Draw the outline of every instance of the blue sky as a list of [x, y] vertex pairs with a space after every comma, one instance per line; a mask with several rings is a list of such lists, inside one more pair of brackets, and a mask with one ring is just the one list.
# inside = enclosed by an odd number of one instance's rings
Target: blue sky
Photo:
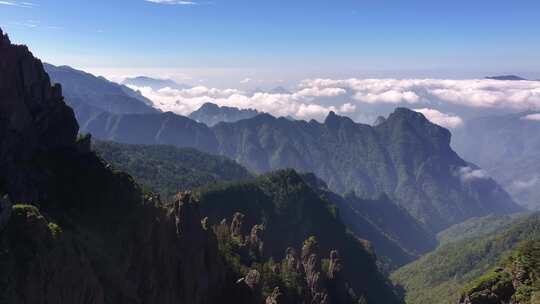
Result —
[[167, 71], [172, 74], [203, 78], [263, 78], [277, 80], [311, 77], [429, 77], [445, 78], [480, 77], [489, 74], [514, 73], [540, 79], [540, 1], [459, 0], [447, 1], [420, 0], [398, 1], [379, 0], [305, 1], [256, 1], [218, 0], [189, 2], [173, 1], [180, 4], [154, 3], [143, 0], [61, 1], [55, 0], [0, 1], [0, 25], [15, 41], [28, 44], [38, 57], [55, 64], [66, 64], [85, 69], [108, 72], [119, 71]]

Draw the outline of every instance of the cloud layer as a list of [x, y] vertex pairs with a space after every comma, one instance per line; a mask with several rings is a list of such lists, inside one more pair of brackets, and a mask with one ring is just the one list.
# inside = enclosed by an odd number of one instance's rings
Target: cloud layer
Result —
[[[351, 79], [343, 80], [325, 79], [310, 79], [302, 81], [293, 89], [284, 92], [274, 93], [263, 92], [251, 93], [234, 88], [222, 89], [199, 86], [182, 90], [167, 88], [156, 90], [146, 87], [132, 87], [153, 101], [156, 108], [184, 115], [189, 114], [206, 102], [212, 102], [221, 105], [243, 108], [252, 108], [278, 116], [290, 116], [300, 119], [312, 119], [323, 120], [330, 111], [350, 116], [370, 123], [374, 115], [383, 113], [376, 113], [381, 107], [392, 108], [396, 106], [405, 106], [413, 108], [422, 113], [431, 121], [447, 128], [458, 128], [464, 124], [461, 115], [471, 110], [480, 111], [488, 109], [504, 109], [510, 111], [518, 111], [534, 109], [540, 109], [540, 81], [506, 81], [482, 79], [462, 80], [416, 79]], [[540, 120], [539, 114], [532, 114], [523, 119]], [[247, 78], [240, 82], [246, 84], [251, 81]], [[458, 114], [453, 109], [462, 109]]]
[[447, 114], [434, 109], [424, 108], [420, 109], [414, 109], [414, 111], [421, 113], [429, 120], [434, 123], [449, 129], [454, 129], [460, 127], [464, 124], [463, 119], [458, 116]]

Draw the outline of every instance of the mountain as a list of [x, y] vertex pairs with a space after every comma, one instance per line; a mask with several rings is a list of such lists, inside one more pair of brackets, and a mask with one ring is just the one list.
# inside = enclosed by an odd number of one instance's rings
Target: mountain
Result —
[[[402, 303], [392, 285], [377, 269], [375, 256], [368, 251], [361, 241], [348, 234], [331, 204], [320, 199], [294, 171], [278, 172], [247, 183], [212, 186], [195, 194], [185, 193], [177, 195], [173, 201], [161, 201], [158, 195], [143, 192], [128, 174], [115, 170], [92, 151], [90, 136], [77, 136], [78, 128], [74, 113], [64, 102], [60, 84], [52, 86], [41, 62], [33, 56], [25, 46], [15, 46], [0, 30], [0, 188], [0, 303], [189, 303], [199, 304], [224, 303], [374, 303]], [[253, 222], [261, 224], [251, 230], [246, 242], [240, 212], [244, 212], [246, 224]], [[232, 218], [230, 227], [223, 223], [222, 218]]]
[[339, 193], [354, 191], [361, 198], [374, 198], [384, 193], [435, 233], [469, 218], [487, 215], [512, 213], [520, 210], [507, 193], [477, 167], [461, 159], [450, 147], [450, 131], [429, 122], [422, 114], [400, 107], [383, 122], [375, 127], [356, 123], [349, 119], [330, 112], [324, 123], [286, 120], [265, 114], [231, 123], [220, 123], [211, 128], [187, 118], [169, 113], [115, 116], [102, 114], [90, 123], [84, 123], [83, 131], [92, 133], [96, 138], [134, 144], [167, 144], [182, 147], [192, 147], [208, 153], [226, 156], [245, 166], [249, 170], [256, 173], [263, 173], [278, 169], [293, 168], [301, 172], [312, 172], [324, 180], [332, 191]]
[[456, 242], [461, 240], [485, 236], [496, 233], [508, 228], [517, 218], [525, 215], [521, 213], [520, 214], [508, 215], [490, 215], [483, 217], [478, 217], [472, 218], [452, 226], [444, 230], [436, 235], [440, 245]]
[[[236, 261], [237, 269], [240, 273], [249, 271], [243, 265], [269, 265], [260, 268], [263, 291], [269, 279], [278, 282], [278, 286], [289, 296], [290, 303], [301, 303], [294, 300], [301, 290], [307, 290], [313, 294], [319, 293], [322, 298], [327, 297], [329, 303], [354, 303], [362, 298], [369, 303], [395, 303], [399, 302], [389, 283], [378, 271], [375, 258], [360, 240], [349, 234], [341, 221], [336, 207], [333, 203], [322, 198], [294, 170], [283, 170], [261, 176], [255, 180], [246, 182], [210, 186], [197, 191], [195, 195], [200, 202], [202, 215], [209, 217], [207, 222], [212, 225], [222, 243], [227, 249], [229, 259]], [[283, 270], [277, 276], [266, 270], [281, 266]]]
[[88, 73], [65, 66], [58, 67], [48, 64], [44, 64], [45, 69], [52, 81], [53, 82], [62, 84], [64, 96], [69, 106], [80, 106], [81, 104], [99, 109], [103, 111], [118, 114], [151, 113], [159, 112], [151, 107], [152, 102], [144, 97], [139, 93], [132, 90], [126, 87], [109, 81], [102, 77], [97, 77]]
[[500, 262], [498, 267], [490, 271], [481, 277], [468, 284], [460, 298], [460, 304], [515, 303], [538, 303], [540, 295], [540, 240], [528, 240], [519, 244], [517, 249], [513, 250], [509, 255]]
[[497, 116], [482, 117], [466, 121], [463, 128], [455, 130], [452, 145], [463, 157], [479, 165], [508, 191], [516, 201], [527, 208], [535, 210], [540, 208], [540, 156], [537, 152], [540, 148], [540, 121], [533, 119], [536, 111]]
[[[402, 285], [406, 289], [406, 303], [435, 303], [439, 304], [448, 303], [458, 303], [461, 292], [470, 282], [480, 278], [483, 274], [496, 266], [500, 260], [509, 254], [523, 241], [540, 239], [540, 214], [536, 213], [525, 217], [516, 219], [510, 226], [500, 232], [462, 240], [444, 245], [433, 252], [412, 263], [401, 268], [391, 275], [395, 283]], [[498, 302], [484, 302], [488, 303], [500, 303]]]
[[330, 191], [325, 183], [313, 174], [309, 173], [301, 175], [305, 182], [313, 188], [320, 197], [338, 206], [340, 216], [350, 232], [359, 238], [369, 240], [379, 260], [380, 267], [386, 271], [393, 270], [416, 259], [421, 255], [435, 249], [437, 242], [435, 235], [410, 215], [407, 211], [390, 200], [385, 194], [375, 199], [360, 199], [353, 193], [342, 196]]
[[33, 57], [26, 46], [13, 45], [0, 29], [0, 146], [0, 274], [0, 303], [215, 303], [236, 297], [224, 293], [234, 291], [237, 285], [229, 280], [213, 234], [201, 225], [197, 204], [188, 196], [180, 197], [166, 209], [156, 198], [143, 196], [140, 189], [127, 174], [110, 170], [103, 161], [90, 151], [88, 137], [77, 139], [78, 126], [72, 110], [64, 103], [60, 84], [52, 86], [41, 62]]
[[505, 80], [516, 81], [527, 80], [527, 79], [514, 75], [500, 75], [502, 76], [497, 76], [485, 77], [485, 79], [498, 80]]
[[198, 122], [201, 122], [209, 126], [213, 126], [221, 122], [235, 122], [243, 119], [247, 119], [252, 118], [258, 115], [260, 113], [256, 110], [252, 109], [240, 109], [232, 107], [221, 106], [211, 103], [205, 103], [197, 110], [191, 113], [188, 117]]
[[139, 76], [137, 77], [127, 78], [121, 83], [124, 85], [130, 85], [138, 87], [149, 87], [156, 91], [165, 88], [170, 88], [179, 90], [186, 89], [190, 88], [190, 86], [176, 83], [174, 80], [168, 79], [158, 79], [145, 76]]
[[224, 157], [210, 155], [190, 148], [178, 148], [173, 146], [157, 145], [152, 146], [142, 145], [131, 145], [100, 141], [93, 141], [92, 148], [98, 155], [118, 169], [128, 173], [139, 183], [146, 186], [152, 191], [162, 194], [167, 198], [181, 192], [219, 182], [226, 182], [247, 180], [254, 177], [246, 169], [234, 162]]

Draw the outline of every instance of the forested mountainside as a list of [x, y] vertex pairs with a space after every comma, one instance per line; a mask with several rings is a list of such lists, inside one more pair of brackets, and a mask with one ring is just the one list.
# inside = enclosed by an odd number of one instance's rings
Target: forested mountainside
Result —
[[[504, 258], [514, 250], [521, 242], [540, 239], [540, 214], [536, 213], [528, 216], [517, 218], [509, 227], [500, 232], [462, 240], [443, 245], [433, 252], [428, 254], [416, 261], [397, 270], [392, 276], [394, 282], [401, 285], [406, 289], [406, 303], [428, 303], [453, 304], [458, 303], [463, 290], [468, 290], [468, 294], [478, 291], [479, 286], [488, 287], [483, 283], [482, 275], [497, 266], [500, 260]], [[509, 303], [505, 301], [494, 299], [474, 303]], [[471, 282], [474, 287], [467, 288]]]
[[221, 246], [226, 247], [227, 257], [241, 274], [250, 271], [243, 265], [257, 264], [263, 289], [269, 294], [276, 283], [292, 303], [298, 303], [298, 297], [304, 290], [314, 289], [324, 297], [328, 297], [334, 303], [356, 303], [362, 299], [368, 302], [393, 303], [397, 301], [388, 281], [378, 272], [375, 257], [368, 249], [363, 241], [348, 233], [339, 216], [338, 209], [332, 202], [322, 199], [294, 170], [284, 170], [262, 176], [251, 182], [227, 184], [211, 186], [197, 191], [196, 196], [200, 201], [202, 214], [208, 217], [208, 222], [213, 224]]
[[214, 234], [201, 227], [197, 204], [187, 198], [179, 198], [170, 209], [166, 209], [151, 197], [143, 197], [139, 188], [128, 175], [108, 169], [105, 163], [89, 151], [89, 141], [76, 142], [78, 127], [72, 110], [64, 104], [60, 85], [52, 87], [40, 61], [34, 58], [25, 46], [12, 45], [0, 30], [0, 142], [0, 191], [2, 195], [0, 211], [0, 303], [214, 303], [221, 300], [228, 282], [225, 278], [226, 269], [220, 256]]
[[45, 71], [47, 72], [53, 83], [60, 83], [63, 88], [63, 94], [69, 106], [92, 106], [104, 112], [119, 114], [148, 113], [156, 113], [158, 111], [151, 107], [152, 102], [138, 92], [132, 90], [128, 87], [111, 82], [102, 77], [98, 77], [82, 71], [74, 69], [68, 66], [56, 66], [49, 64], [44, 64]]
[[165, 197], [170, 197], [180, 192], [219, 182], [227, 182], [247, 180], [255, 177], [243, 167], [235, 162], [224, 157], [207, 154], [191, 148], [179, 148], [172, 146], [156, 145], [152, 146], [144, 145], [132, 145], [101, 141], [93, 141], [92, 148], [103, 159], [112, 164], [114, 168], [129, 173], [140, 184], [144, 186], [150, 191], [162, 194]]
[[163, 144], [195, 148], [205, 152], [229, 157], [256, 173], [286, 168], [293, 168], [301, 172], [313, 172], [323, 179], [334, 192], [342, 193], [354, 190], [359, 197], [374, 198], [384, 193], [433, 231], [437, 232], [466, 219], [495, 213], [500, 214], [512, 213], [520, 210], [507, 193], [477, 167], [461, 159], [450, 147], [450, 131], [429, 122], [423, 115], [400, 107], [383, 122], [375, 127], [355, 123], [351, 120], [331, 113], [323, 123], [316, 122], [294, 121], [263, 114], [233, 123], [221, 123], [211, 128], [187, 118], [170, 113], [152, 114], [116, 115], [104, 113], [84, 124], [83, 131], [92, 133], [96, 138], [134, 144]]
[[221, 106], [211, 103], [205, 103], [197, 110], [188, 115], [188, 117], [198, 122], [202, 122], [208, 126], [213, 126], [221, 122], [235, 122], [243, 119], [247, 119], [252, 118], [260, 114], [257, 110], [251, 109], [240, 109], [232, 107]]
[[466, 159], [476, 163], [482, 167], [508, 191], [517, 202], [526, 207], [533, 210], [540, 209], [540, 156], [538, 152], [540, 148], [540, 121], [534, 119], [534, 111], [500, 116], [484, 117], [468, 120], [462, 128], [455, 130], [452, 146]]
[[540, 242], [537, 238], [536, 240], [526, 240], [519, 244], [517, 248], [510, 253], [508, 257], [503, 258], [497, 267], [474, 281], [467, 285], [459, 301], [460, 304], [512, 303], [529, 304], [540, 303]]
[[[120, 144], [111, 142], [96, 141], [93, 146], [95, 151], [116, 168], [124, 170], [135, 178], [139, 182], [166, 197], [181, 190], [192, 190], [196, 188], [219, 182], [236, 181], [246, 181], [254, 177], [238, 164], [223, 157], [213, 156], [188, 148], [179, 149], [175, 147], [158, 145], [152, 146]], [[388, 270], [401, 266], [415, 259], [424, 253], [435, 248], [437, 243], [434, 235], [413, 218], [403, 209], [384, 196], [376, 200], [363, 200], [350, 193], [346, 198], [330, 191], [324, 182], [312, 174], [305, 174], [301, 177], [323, 199], [338, 207], [340, 216], [354, 235], [371, 243], [382, 268]]]
[[339, 214], [349, 230], [356, 236], [370, 242], [379, 259], [380, 267], [387, 271], [394, 269], [416, 259], [421, 255], [435, 249], [437, 241], [433, 233], [415, 219], [403, 208], [390, 200], [385, 194], [375, 199], [360, 199], [352, 192], [342, 196], [330, 191], [325, 183], [313, 174], [303, 174], [302, 178], [324, 199], [330, 201], [338, 207]]
[[[267, 176], [245, 188], [249, 191], [235, 197], [235, 187], [210, 189], [199, 193], [194, 197], [188, 193], [180, 194], [172, 202], [161, 202], [157, 196], [143, 194], [141, 189], [128, 174], [114, 170], [91, 150], [89, 136], [77, 138], [78, 128], [73, 111], [64, 103], [60, 85], [52, 87], [40, 61], [34, 58], [25, 46], [16, 46], [0, 30], [0, 198], [0, 302], [7, 303], [318, 303], [401, 303], [392, 286], [378, 270], [375, 257], [355, 238], [347, 233], [332, 206], [318, 197], [294, 171]], [[246, 224], [257, 223], [265, 226], [250, 230], [250, 242], [246, 242], [237, 211], [245, 214]], [[243, 255], [249, 244], [257, 244], [260, 256]], [[286, 257], [280, 267], [274, 262], [281, 258]], [[223, 218], [231, 219], [230, 227], [223, 222]]]

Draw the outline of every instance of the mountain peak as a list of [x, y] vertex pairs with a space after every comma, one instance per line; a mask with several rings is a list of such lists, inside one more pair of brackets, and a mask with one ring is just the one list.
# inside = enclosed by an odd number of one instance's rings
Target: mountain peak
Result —
[[4, 34], [1, 28], [0, 29], [0, 46], [6, 46], [11, 44], [10, 40], [7, 34]]
[[504, 80], [515, 81], [528, 80], [519, 76], [513, 75], [501, 75], [499, 76], [491, 76], [485, 77], [485, 79], [494, 80]]
[[353, 122], [348, 117], [342, 116], [337, 115], [334, 111], [330, 111], [324, 122], [325, 125], [332, 127], [336, 127], [344, 121], [349, 121]]

